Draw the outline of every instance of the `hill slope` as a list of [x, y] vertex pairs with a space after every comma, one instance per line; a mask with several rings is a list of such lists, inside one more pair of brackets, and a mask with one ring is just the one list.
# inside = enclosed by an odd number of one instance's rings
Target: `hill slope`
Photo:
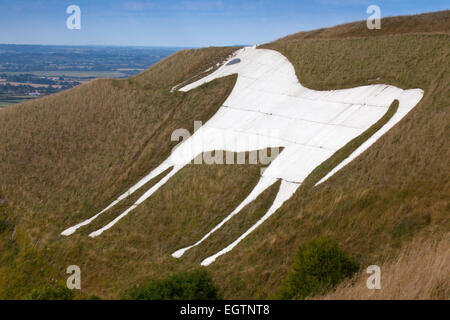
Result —
[[[278, 186], [269, 189], [208, 241], [178, 261], [168, 256], [182, 243], [191, 243], [208, 231], [239, 203], [256, 183], [259, 175], [259, 166], [218, 166], [194, 165], [186, 167], [155, 195], [109, 232], [94, 240], [85, 236], [109, 220], [101, 219], [78, 235], [62, 239], [60, 232], [104, 207], [166, 157], [176, 142], [169, 143], [172, 131], [178, 127], [192, 130], [193, 120], [209, 120], [234, 86], [234, 77], [220, 79], [187, 93], [169, 92], [172, 87], [188, 79], [192, 79], [234, 52], [237, 48], [208, 48], [177, 53], [138, 76], [125, 81], [99, 80], [60, 94], [0, 111], [0, 198], [6, 199], [8, 217], [2, 217], [10, 226], [2, 231], [2, 247], [12, 251], [7, 259], [0, 260], [0, 284], [14, 273], [15, 285], [23, 290], [0, 290], [2, 297], [22, 297], [31, 286], [18, 273], [20, 269], [31, 270], [38, 263], [46, 266], [35, 285], [44, 285], [50, 277], [64, 279], [66, 266], [77, 263], [82, 269], [83, 291], [117, 299], [121, 291], [136, 283], [176, 271], [196, 267], [202, 259], [236, 238], [261, 216], [273, 200]], [[449, 191], [449, 90], [450, 58], [449, 11], [421, 16], [383, 20], [383, 32], [372, 36], [344, 30], [342, 26], [288, 37], [263, 46], [280, 52], [292, 62], [301, 83], [315, 90], [335, 89], [375, 83], [386, 83], [403, 88], [423, 88], [425, 96], [412, 112], [373, 146], [317, 189], [306, 183], [276, 214], [232, 251], [209, 267], [225, 298], [265, 298], [273, 296], [290, 265], [296, 248], [309, 239], [319, 236], [333, 237], [349, 252], [357, 256], [362, 266], [381, 263], [401, 251], [401, 247], [419, 236], [438, 240], [448, 233]], [[115, 216], [140, 195], [136, 194], [130, 201], [108, 215]], [[408, 30], [413, 18], [415, 28], [406, 34], [398, 30]], [[396, 20], [395, 30], [390, 33], [389, 21]], [[431, 26], [420, 21], [444, 21]], [[38, 253], [30, 253], [30, 244]]]
[[330, 28], [326, 28], [292, 34], [280, 40], [284, 41], [289, 40], [312, 39], [338, 39], [354, 37], [375, 37], [389, 35], [428, 33], [440, 33], [447, 34], [450, 28], [450, 10], [407, 16], [399, 16], [383, 18], [381, 29], [371, 30], [367, 28], [366, 20], [343, 24]]

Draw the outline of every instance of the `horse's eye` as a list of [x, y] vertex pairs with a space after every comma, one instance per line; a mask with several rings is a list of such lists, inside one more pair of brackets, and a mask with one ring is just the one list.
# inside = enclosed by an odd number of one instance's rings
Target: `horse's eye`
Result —
[[241, 59], [237, 58], [232, 60], [226, 64], [228, 66], [236, 64], [241, 62]]

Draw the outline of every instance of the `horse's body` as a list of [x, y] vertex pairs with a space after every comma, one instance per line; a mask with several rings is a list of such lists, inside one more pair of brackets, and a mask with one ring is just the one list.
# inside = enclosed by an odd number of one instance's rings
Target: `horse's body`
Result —
[[174, 253], [173, 257], [180, 257], [189, 249], [201, 243], [265, 190], [281, 179], [280, 189], [271, 207], [259, 221], [233, 243], [215, 255], [204, 260], [201, 264], [206, 265], [211, 263], [219, 256], [229, 251], [275, 212], [288, 199], [292, 196], [300, 185], [313, 170], [350, 141], [365, 131], [381, 118], [395, 99], [399, 100], [399, 107], [393, 117], [379, 130], [323, 179], [319, 182], [324, 181], [366, 149], [399, 121], [419, 102], [423, 95], [423, 91], [419, 89], [405, 90], [386, 85], [373, 85], [341, 90], [325, 91], [315, 91], [304, 87], [299, 83], [292, 65], [285, 57], [276, 51], [252, 48], [238, 50], [232, 60], [204, 78], [180, 89], [185, 92], [196, 88], [209, 81], [233, 74], [238, 74], [237, 82], [232, 92], [223, 105], [214, 116], [173, 152], [170, 157], [148, 175], [96, 216], [64, 231], [62, 235], [70, 235], [80, 227], [87, 224], [167, 169], [173, 168], [168, 174], [148, 191], [131, 207], [103, 228], [90, 234], [94, 238], [112, 226], [155, 192], [176, 173], [200, 154], [217, 150], [224, 150], [232, 152], [243, 152], [283, 147], [283, 151], [279, 155], [262, 174], [261, 179], [249, 195], [229, 216], [195, 244]]

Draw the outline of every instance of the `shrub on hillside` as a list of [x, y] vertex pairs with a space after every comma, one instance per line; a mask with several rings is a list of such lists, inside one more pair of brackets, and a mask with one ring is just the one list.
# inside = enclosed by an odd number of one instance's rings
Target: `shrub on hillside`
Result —
[[334, 287], [343, 280], [355, 273], [358, 269], [358, 265], [353, 258], [345, 254], [338, 246], [336, 242], [328, 239], [319, 238], [310, 241], [300, 247], [295, 258], [292, 266], [293, 270], [288, 274], [281, 287], [279, 294], [280, 299], [304, 299]]
[[214, 284], [208, 272], [201, 269], [190, 272], [182, 272], [172, 275], [160, 280], [152, 280], [147, 284], [135, 287], [125, 294], [124, 299], [142, 300], [214, 300], [218, 299], [218, 289]]

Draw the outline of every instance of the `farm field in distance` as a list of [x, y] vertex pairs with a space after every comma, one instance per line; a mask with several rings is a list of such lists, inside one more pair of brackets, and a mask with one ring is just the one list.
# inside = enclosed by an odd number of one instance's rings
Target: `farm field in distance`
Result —
[[179, 50], [181, 48], [157, 47], [118, 47], [96, 46], [56, 46], [34, 45], [18, 45], [0, 44], [0, 108], [72, 88], [96, 78], [126, 78], [139, 73], [161, 60]]

